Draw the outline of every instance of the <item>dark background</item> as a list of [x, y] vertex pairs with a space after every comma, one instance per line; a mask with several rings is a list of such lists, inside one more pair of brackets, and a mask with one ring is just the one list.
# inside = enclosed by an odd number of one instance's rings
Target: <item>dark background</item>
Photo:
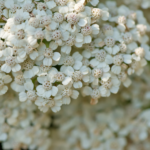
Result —
[[2, 148], [2, 144], [0, 142], [0, 150], [4, 150]]

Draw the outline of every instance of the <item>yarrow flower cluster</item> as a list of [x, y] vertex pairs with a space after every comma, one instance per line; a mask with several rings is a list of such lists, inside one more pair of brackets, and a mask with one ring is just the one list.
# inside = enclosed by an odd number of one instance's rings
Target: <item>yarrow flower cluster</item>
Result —
[[129, 6], [133, 8], [137, 8], [141, 7], [142, 9], [146, 9], [150, 8], [150, 1], [148, 0], [141, 0], [135, 1], [137, 0], [130, 0], [132, 1], [128, 0], [124, 0], [124, 3], [127, 5], [131, 5]]
[[[149, 88], [150, 82], [149, 78], [150, 72], [147, 67], [143, 75], [144, 68], [150, 60], [150, 52], [149, 39], [150, 25], [148, 22], [149, 16], [145, 15], [146, 11], [139, 10], [140, 7], [146, 9], [150, 7], [150, 0], [133, 0], [111, 1], [87, 0], [0, 0], [0, 99], [1, 103], [0, 108], [0, 141], [5, 149], [28, 149], [47, 150], [51, 149], [56, 150], [60, 149], [71, 150], [136, 150], [134, 149], [146, 150], [150, 149], [149, 139], [150, 115], [149, 105], [150, 93]], [[61, 112], [56, 114], [59, 110]]]
[[150, 111], [149, 107], [150, 93], [150, 82], [149, 78], [150, 72], [149, 68], [147, 67], [144, 74], [139, 78], [134, 76], [132, 80], [133, 81], [132, 85], [128, 88], [122, 87], [121, 92], [116, 95], [112, 95], [111, 97], [105, 98], [96, 105], [92, 107], [87, 101], [86, 99], [81, 98], [80, 101], [74, 101], [70, 107], [66, 106], [58, 113], [51, 114], [51, 110], [46, 113], [43, 113], [36, 109], [35, 105], [31, 105], [32, 103], [31, 101], [27, 101], [27, 103], [23, 103], [19, 102], [17, 96], [12, 92], [14, 91], [9, 91], [9, 95], [7, 94], [2, 96], [1, 98], [0, 117], [1, 115], [0, 124], [0, 140], [2, 143], [4, 149], [39, 149], [45, 150], [62, 148], [67, 150], [80, 148], [85, 149], [99, 150], [100, 149], [125, 150], [127, 149], [132, 150], [140, 148], [145, 150], [149, 150], [150, 147], [149, 142], [149, 117]]
[[[59, 131], [54, 132], [55, 136], [54, 136], [57, 141], [52, 144], [53, 148], [57, 148], [62, 147], [67, 150], [74, 149], [102, 150], [132, 150], [139, 149], [149, 150], [150, 146], [149, 141], [149, 120], [150, 122], [149, 115], [150, 111], [149, 107], [150, 93], [150, 82], [149, 78], [150, 72], [148, 67], [144, 75], [142, 75], [140, 80], [134, 76], [132, 85], [128, 88], [122, 87], [121, 91], [119, 94], [111, 96], [111, 98], [105, 98], [96, 105], [92, 107], [88, 104], [86, 99], [84, 99], [82, 104], [76, 100], [67, 110], [65, 105], [65, 107], [60, 113], [56, 114], [56, 118], [55, 125], [58, 126], [63, 122], [64, 124], [60, 126]], [[68, 116], [68, 120], [66, 120], [66, 116]]]
[[[18, 93], [20, 102], [30, 101], [36, 104], [41, 111], [46, 112], [50, 109], [54, 112], [60, 111], [62, 104], [70, 104], [71, 99], [77, 99], [80, 90], [83, 96], [91, 96], [91, 104], [96, 104], [101, 97], [109, 97], [112, 93], [116, 94], [119, 91], [121, 83], [127, 88], [131, 83], [129, 76], [135, 73], [139, 75], [143, 72], [143, 68], [147, 63], [147, 52], [150, 56], [150, 52], [144, 48], [149, 39], [146, 34], [147, 30], [147, 24], [141, 24], [136, 18], [136, 13], [124, 6], [120, 6], [115, 15], [108, 12], [105, 5], [96, 1], [90, 1], [92, 5], [96, 6], [98, 4], [97, 9], [86, 5], [87, 1], [81, 0], [76, 2], [72, 0], [64, 0], [37, 2], [29, 0], [20, 2], [12, 1], [7, 0], [5, 1], [1, 1], [1, 9], [3, 12], [8, 11], [8, 15], [3, 14], [2, 19], [6, 20], [6, 24], [0, 30], [0, 42], [1, 80], [1, 95], [7, 93], [5, 92], [9, 89], [4, 85], [12, 81], [11, 88]], [[115, 27], [113, 23], [117, 24]]]
[[18, 101], [18, 97], [15, 96], [13, 91], [9, 91], [9, 95], [3, 95], [0, 100], [1, 100], [0, 113], [0, 142], [2, 142], [3, 148], [4, 149], [39, 149], [48, 150], [51, 144], [49, 126], [51, 123], [50, 112], [44, 114], [38, 110], [36, 108], [33, 104], [32, 106], [30, 101], [27, 102], [29, 103], [21, 103]]

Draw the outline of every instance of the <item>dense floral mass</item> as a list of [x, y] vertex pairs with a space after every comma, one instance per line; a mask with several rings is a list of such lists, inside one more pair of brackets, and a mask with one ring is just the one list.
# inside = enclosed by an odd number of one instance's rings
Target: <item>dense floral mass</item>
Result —
[[69, 150], [134, 150], [141, 146], [140, 150], [149, 150], [150, 146], [148, 142], [150, 121], [148, 117], [150, 113], [148, 99], [150, 99], [150, 93], [148, 90], [150, 84], [148, 79], [150, 72], [148, 66], [143, 74], [144, 68], [150, 62], [149, 34], [150, 30], [149, 17], [144, 9], [150, 9], [150, 4], [149, 0], [123, 0], [119, 1], [79, 0], [0, 0], [0, 96], [1, 103], [0, 108], [0, 139], [4, 149], [13, 149], [18, 150], [22, 148], [27, 149], [49, 150], [51, 148], [54, 150], [62, 149]]

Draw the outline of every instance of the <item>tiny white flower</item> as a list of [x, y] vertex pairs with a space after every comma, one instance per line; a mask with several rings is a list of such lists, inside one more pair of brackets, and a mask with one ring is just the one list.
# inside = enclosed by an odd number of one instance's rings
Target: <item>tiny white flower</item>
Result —
[[37, 78], [38, 82], [42, 84], [43, 85], [39, 85], [36, 87], [37, 93], [37, 95], [47, 98], [51, 97], [51, 95], [54, 96], [57, 94], [58, 90], [57, 86], [54, 86], [52, 85], [55, 81], [54, 77], [56, 73], [56, 71], [57, 70], [53, 69], [52, 70], [49, 74], [45, 76], [41, 76]]
[[26, 70], [23, 72], [24, 79], [25, 78], [31, 78], [35, 76], [35, 74], [36, 76], [39, 71], [39, 67], [38, 66], [34, 66], [34, 64], [32, 60], [28, 59], [26, 59], [22, 64], [22, 69]]
[[12, 69], [13, 72], [16, 72], [20, 70], [21, 68], [21, 67], [18, 63], [17, 58], [13, 56], [13, 49], [9, 48], [8, 48], [4, 51], [5, 63], [1, 66], [1, 70], [7, 73], [10, 73]]
[[54, 52], [53, 54], [53, 50], [50, 48], [46, 48], [44, 54], [43, 65], [48, 66], [52, 66], [53, 62], [54, 61], [58, 62], [59, 61], [61, 56], [59, 52]]
[[11, 87], [14, 91], [19, 92], [25, 91], [25, 83], [30, 80], [28, 79], [26, 79], [24, 78], [22, 73], [16, 73], [14, 81], [11, 83]]
[[55, 95], [55, 99], [61, 99], [63, 104], [70, 104], [71, 100], [71, 97], [73, 99], [77, 99], [79, 95], [79, 92], [76, 90], [72, 90], [70, 86], [58, 85], [58, 92], [56, 96]]
[[87, 82], [89, 82], [89, 77], [88, 72], [89, 74], [89, 69], [85, 66], [83, 66], [79, 69], [81, 70], [75, 71], [74, 70], [71, 66], [69, 66], [64, 70], [65, 72], [63, 73], [67, 75], [68, 76], [64, 78], [66, 79], [62, 82], [64, 84], [62, 85], [67, 85], [71, 82], [73, 81], [73, 85], [75, 89], [76, 88], [77, 89], [82, 87], [83, 86], [82, 81]]
[[93, 52], [94, 55], [95, 53], [95, 58], [93, 59], [91, 59], [90, 63], [92, 67], [95, 67], [105, 63], [106, 64], [112, 64], [113, 60], [111, 55], [107, 54], [105, 50], [101, 49], [102, 50], [95, 49]]
[[82, 61], [83, 57], [79, 52], [75, 52], [75, 54], [74, 52], [72, 56], [67, 56], [65, 55], [61, 57], [59, 65], [60, 64], [64, 64], [62, 65], [60, 70], [62, 71], [60, 72], [64, 72], [65, 68], [68, 66], [72, 66], [75, 70], [79, 70], [82, 66]]
[[111, 71], [115, 74], [120, 74], [121, 70], [121, 65], [123, 61], [123, 59], [122, 55], [117, 55], [113, 57], [113, 61], [114, 65], [111, 67]]
[[4, 84], [7, 84], [11, 82], [12, 80], [11, 76], [7, 75], [4, 73], [0, 73], [0, 95], [2, 95], [6, 93], [8, 89], [8, 87]]
[[118, 74], [118, 79], [122, 82], [125, 87], [129, 87], [131, 85], [132, 81], [127, 77], [127, 73], [124, 72], [120, 72], [120, 74]]
[[102, 97], [109, 97], [111, 93], [112, 93], [116, 94], [118, 91], [120, 86], [120, 82], [118, 78], [115, 76], [111, 76], [111, 78], [110, 78], [106, 81], [101, 81], [102, 86], [99, 87], [101, 94]]
[[35, 101], [37, 97], [36, 92], [32, 89], [34, 88], [34, 84], [33, 84], [31, 79], [26, 79], [26, 82], [24, 84], [24, 91], [20, 91], [19, 95], [19, 99], [21, 102], [25, 102], [27, 100], [31, 101]]
[[56, 112], [60, 111], [62, 103], [62, 101], [60, 100], [50, 99], [46, 98], [38, 97], [36, 101], [35, 102], [35, 103], [41, 111], [45, 113], [46, 112], [50, 109], [49, 108], [54, 112]]

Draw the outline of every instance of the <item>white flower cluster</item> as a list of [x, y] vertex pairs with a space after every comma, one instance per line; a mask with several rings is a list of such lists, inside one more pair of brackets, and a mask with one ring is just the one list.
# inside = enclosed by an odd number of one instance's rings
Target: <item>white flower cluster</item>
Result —
[[150, 1], [148, 0], [124, 0], [124, 3], [129, 6], [133, 8], [137, 8], [141, 7], [142, 9], [146, 9], [150, 8]]
[[51, 114], [50, 112], [44, 114], [37, 110], [35, 106], [30, 104], [32, 102], [25, 103], [21, 103], [13, 92], [9, 90], [9, 95], [5, 95], [1, 97], [0, 118], [0, 141], [2, 144], [4, 149], [27, 149], [48, 150], [50, 149], [57, 150], [61, 148], [67, 150], [74, 150], [78, 149], [89, 150], [132, 150], [139, 149], [149, 150], [150, 146], [149, 141], [150, 118], [149, 117], [150, 111], [149, 107], [150, 97], [150, 82], [149, 78], [150, 74], [149, 68], [147, 66], [145, 73], [141, 76], [141, 80], [137, 77], [132, 78], [133, 83], [130, 88], [126, 88], [122, 87], [121, 92], [118, 94], [105, 99], [98, 104], [92, 107], [87, 103], [87, 100], [82, 98], [82, 103], [79, 101], [74, 101], [70, 107], [65, 106], [60, 113], [55, 114]]
[[[89, 1], [91, 5], [96, 6], [97, 4], [97, 9], [86, 5], [88, 1], [82, 0], [76, 2], [73, 0], [45, 0], [42, 2], [27, 0], [9, 1], [11, 0], [0, 0], [0, 7], [2, 11], [2, 19], [6, 21], [4, 27], [0, 29], [0, 63], [1, 65], [0, 96], [6, 93], [8, 89], [6, 84], [12, 81], [11, 88], [18, 93], [20, 102], [30, 101], [36, 104], [41, 111], [46, 112], [50, 109], [54, 112], [60, 111], [62, 104], [69, 104], [72, 99], [77, 99], [79, 94], [79, 90], [82, 91], [82, 96], [91, 96], [91, 104], [97, 104], [99, 97], [109, 97], [111, 93], [115, 94], [119, 91], [121, 83], [126, 87], [127, 87], [132, 83], [128, 76], [134, 73], [140, 75], [143, 71], [143, 67], [147, 64], [146, 60], [150, 54], [149, 49], [148, 50], [144, 48], [149, 39], [146, 33], [149, 26], [146, 21], [142, 24], [141, 20], [145, 18], [141, 15], [140, 20], [136, 17], [136, 13], [124, 6], [116, 7], [114, 15], [108, 2], [107, 5], [100, 3], [96, 0]], [[111, 10], [109, 15], [108, 8]]]
[[[63, 121], [63, 123], [60, 127], [59, 132], [55, 130], [55, 137], [57, 140], [57, 142], [54, 142], [52, 146], [53, 146], [54, 150], [58, 148], [62, 147], [67, 150], [74, 150], [78, 149], [89, 150], [134, 150], [139, 149], [148, 150], [150, 149], [149, 138], [150, 120], [149, 116], [150, 112], [149, 106], [150, 98], [150, 82], [149, 77], [150, 73], [148, 68], [147, 74], [141, 77], [143, 78], [139, 80], [138, 78], [134, 77], [132, 86], [128, 89], [122, 88], [120, 94], [115, 95], [110, 98], [106, 98], [97, 105], [92, 107], [87, 103], [86, 98], [81, 105], [81, 103], [76, 101], [70, 107], [66, 109], [67, 108], [62, 109], [61, 113], [56, 114], [56, 118], [55, 123], [58, 127]], [[66, 121], [66, 115], [69, 118]]]
[[[100, 29], [98, 24], [98, 20], [107, 20], [109, 16], [108, 11], [102, 9], [86, 6], [86, 2], [81, 0], [81, 1], [76, 2], [72, 0], [63, 0], [38, 2], [30, 0], [20, 1], [0, 0], [0, 4], [2, 12], [2, 19], [6, 21], [4, 27], [0, 29], [0, 63], [1, 65], [0, 96], [6, 93], [8, 89], [6, 84], [12, 81], [11, 88], [19, 94], [19, 98], [21, 102], [27, 101], [31, 101], [35, 103], [41, 111], [46, 112], [51, 108], [54, 113], [60, 110], [62, 104], [69, 104], [72, 98], [77, 100], [79, 93], [76, 89], [82, 88], [82, 84], [81, 80], [88, 82], [89, 75], [89, 68], [82, 63], [83, 56], [77, 51], [72, 54], [74, 47], [78, 48], [82, 48], [84, 44], [90, 44], [95, 36], [98, 34]], [[98, 1], [91, 1], [92, 5], [97, 5]]]
[[[45, 0], [0, 0], [0, 104], [0, 146], [7, 150], [11, 149], [16, 150], [26, 149], [33, 150], [58, 150], [62, 149], [67, 150], [150, 150], [150, 78], [150, 71], [149, 67], [150, 55], [149, 35], [150, 30], [149, 17], [150, 0], [124, 0], [120, 1], [112, 0]], [[64, 106], [70, 104], [69, 106]]]
[[3, 149], [7, 149], [8, 150], [12, 149], [16, 150], [27, 149], [48, 150], [51, 144], [50, 133], [49, 128], [51, 121], [50, 114], [49, 112], [44, 114], [38, 110], [36, 108], [34, 105], [31, 105], [31, 101], [25, 104], [18, 101], [18, 97], [11, 91], [9, 91], [9, 95], [4, 95], [4, 96], [0, 98], [1, 102], [0, 109], [0, 141], [2, 144]]
[[35, 105], [31, 105], [31, 102], [23, 103], [19, 102], [17, 96], [11, 91], [9, 91], [9, 95], [5, 95], [1, 97], [0, 115], [0, 142], [2, 142], [3, 149], [18, 149], [43, 150], [48, 150], [50, 149], [57, 150], [61, 148], [67, 150], [81, 150], [79, 149], [88, 150], [133, 150], [138, 149], [149, 150], [150, 146], [149, 141], [150, 117], [149, 119], [150, 111], [149, 107], [150, 101], [150, 79], [149, 81], [150, 71], [148, 67], [147, 67], [144, 74], [139, 78], [134, 76], [133, 80], [132, 78], [133, 83], [130, 88], [121, 87], [121, 92], [108, 98], [105, 98], [96, 105], [92, 107], [88, 104], [87, 100], [80, 97], [82, 101], [74, 101], [70, 107], [66, 106], [62, 108], [61, 112], [52, 114], [50, 112], [46, 113], [43, 113], [36, 109]]
[[[82, 53], [87, 65], [90, 66], [90, 71], [91, 75], [89, 84], [85, 86], [82, 90], [82, 96], [92, 96], [91, 105], [97, 103], [100, 97], [108, 97], [112, 93], [116, 94], [122, 82], [125, 87], [129, 87], [131, 83], [129, 76], [135, 73], [140, 76], [143, 71], [143, 67], [147, 64], [146, 60], [150, 60], [150, 53], [148, 44], [149, 38], [146, 34], [150, 27], [142, 13], [140, 16], [140, 12], [130, 10], [129, 8], [123, 5], [117, 7], [116, 3], [110, 2], [106, 2], [106, 5], [102, 4], [97, 5], [99, 8], [103, 8], [108, 7], [110, 11], [109, 23], [106, 24], [104, 23], [100, 32], [95, 38], [90, 45], [87, 45], [85, 49]], [[141, 19], [145, 20], [144, 24], [141, 23]], [[139, 15], [140, 19], [136, 16]], [[114, 7], [110, 7], [114, 4]], [[114, 23], [116, 25], [114, 28]]]

